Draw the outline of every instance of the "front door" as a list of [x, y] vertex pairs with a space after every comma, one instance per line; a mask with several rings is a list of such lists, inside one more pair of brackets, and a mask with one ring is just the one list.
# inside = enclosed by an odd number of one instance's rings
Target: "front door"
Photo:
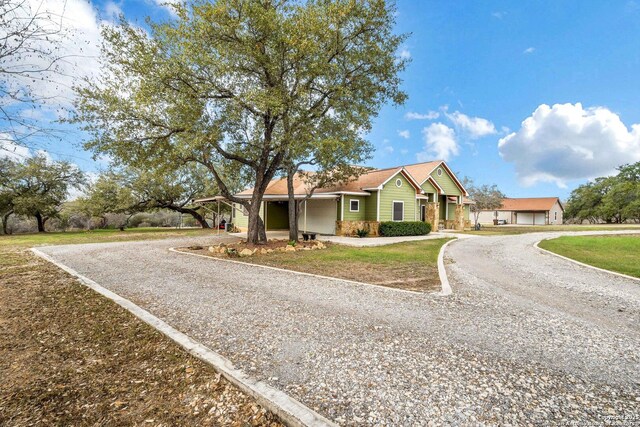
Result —
[[424, 222], [426, 221], [426, 207], [425, 205], [421, 205], [421, 221]]

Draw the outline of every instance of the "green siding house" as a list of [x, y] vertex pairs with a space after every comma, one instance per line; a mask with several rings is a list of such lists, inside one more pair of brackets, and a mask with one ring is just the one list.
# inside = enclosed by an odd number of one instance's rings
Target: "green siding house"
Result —
[[[372, 235], [376, 234], [380, 221], [430, 221], [433, 231], [441, 228], [460, 229], [469, 226], [469, 202], [466, 190], [444, 161], [435, 161], [384, 169], [371, 170], [348, 182], [328, 188], [317, 188], [310, 197], [306, 182], [297, 175], [294, 180], [294, 195], [300, 211], [299, 226], [301, 230], [326, 234], [353, 235], [357, 229], [368, 229]], [[285, 178], [272, 181], [266, 189], [260, 212], [268, 230], [288, 229], [288, 196]], [[246, 213], [241, 205], [233, 203], [232, 222], [241, 229], [246, 229], [248, 223]], [[251, 199], [252, 188], [235, 195], [236, 197]]]

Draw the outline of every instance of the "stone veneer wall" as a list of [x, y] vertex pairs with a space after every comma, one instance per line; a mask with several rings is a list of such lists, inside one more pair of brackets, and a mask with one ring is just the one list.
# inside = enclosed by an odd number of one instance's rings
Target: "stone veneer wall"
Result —
[[336, 235], [343, 236], [355, 236], [358, 229], [364, 229], [369, 232], [369, 236], [376, 237], [378, 236], [379, 228], [379, 221], [363, 221], [336, 221]]
[[460, 231], [464, 230], [465, 219], [464, 218], [464, 205], [462, 204], [458, 204], [455, 208], [454, 224], [453, 226], [454, 230], [456, 230]]
[[432, 231], [438, 231], [439, 223], [439, 204], [436, 202], [430, 202], [426, 204], [426, 222], [429, 222], [432, 226]]

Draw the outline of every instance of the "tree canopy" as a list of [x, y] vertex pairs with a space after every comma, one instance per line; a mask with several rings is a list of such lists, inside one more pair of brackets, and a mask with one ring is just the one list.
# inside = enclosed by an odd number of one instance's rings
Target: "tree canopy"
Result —
[[565, 213], [567, 218], [579, 221], [587, 221], [594, 223], [601, 221], [609, 223], [620, 223], [628, 221], [640, 222], [640, 162], [633, 164], [619, 166], [617, 175], [597, 178], [591, 182], [581, 185], [572, 192], [567, 202]]
[[499, 209], [502, 205], [502, 201], [506, 196], [498, 189], [497, 185], [486, 185], [476, 186], [469, 178], [465, 177], [464, 184], [468, 192], [470, 197], [475, 203], [470, 205], [470, 210], [474, 217], [474, 223], [477, 227], [480, 212], [485, 211], [489, 211]]
[[[176, 5], [177, 19], [163, 23], [151, 23], [150, 34], [123, 21], [117, 26], [104, 28], [103, 73], [99, 79], [85, 82], [78, 88], [77, 121], [83, 123], [92, 136], [86, 147], [111, 156], [119, 163], [139, 167], [167, 162], [198, 163], [206, 167], [223, 196], [246, 207], [249, 213], [248, 241], [255, 242], [266, 239], [259, 211], [265, 189], [274, 176], [304, 159], [320, 157], [322, 152], [341, 145], [352, 146], [358, 156], [364, 156], [369, 148], [362, 135], [371, 128], [371, 121], [385, 102], [403, 103], [406, 96], [399, 88], [399, 72], [405, 68], [405, 61], [395, 55], [405, 36], [393, 34], [394, 8], [382, 0], [345, 0], [273, 1], [227, 0], [223, 1], [198, 1]], [[254, 187], [252, 200], [235, 198], [229, 175], [241, 176]]]
[[192, 199], [206, 196], [216, 191], [214, 184], [206, 175], [202, 167], [193, 163], [176, 169], [160, 168], [148, 170], [143, 170], [130, 167], [119, 170], [110, 171], [101, 175], [90, 187], [87, 196], [81, 198], [81, 204], [84, 211], [95, 217], [103, 217], [108, 213], [120, 213], [131, 215], [140, 212], [158, 209], [167, 209], [177, 212], [191, 215], [202, 228], [209, 228], [201, 210], [196, 207], [192, 206]]
[[50, 161], [44, 154], [38, 154], [21, 162], [5, 158], [0, 159], [0, 207], [2, 211], [4, 232], [6, 233], [7, 218], [12, 214], [32, 216], [36, 218], [39, 232], [45, 232], [45, 224], [47, 220], [58, 215], [59, 211], [69, 192], [73, 188], [81, 188], [86, 182], [84, 174], [68, 161]]

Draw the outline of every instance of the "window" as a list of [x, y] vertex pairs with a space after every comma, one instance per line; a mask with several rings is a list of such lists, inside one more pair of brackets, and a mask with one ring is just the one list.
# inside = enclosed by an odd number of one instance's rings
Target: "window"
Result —
[[404, 217], [404, 202], [400, 201], [394, 201], [393, 204], [392, 220], [395, 221], [403, 221]]
[[441, 168], [438, 168], [437, 170], [437, 174], [438, 176], [442, 176], [442, 172], [443, 173]]
[[350, 212], [359, 212], [359, 200], [357, 199], [350, 199]]
[[398, 178], [395, 183], [397, 187], [401, 187], [402, 185], [402, 180]]
[[554, 220], [557, 220], [557, 211], [555, 211], [554, 214]]

